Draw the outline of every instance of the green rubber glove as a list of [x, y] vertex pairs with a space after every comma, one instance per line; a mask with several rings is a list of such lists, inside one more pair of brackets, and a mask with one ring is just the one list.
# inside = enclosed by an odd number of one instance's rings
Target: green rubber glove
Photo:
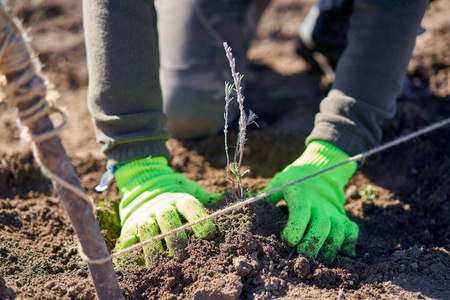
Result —
[[[122, 197], [119, 207], [119, 214], [122, 228], [121, 233], [116, 249], [120, 251], [140, 241], [146, 240], [161, 233], [167, 232], [182, 225], [182, 216], [188, 223], [208, 215], [202, 204], [211, 204], [221, 199], [224, 194], [210, 194], [205, 191], [196, 183], [188, 180], [184, 175], [173, 172], [165, 157], [156, 157], [152, 158], [140, 159], [124, 165], [118, 168], [115, 173], [115, 179]], [[187, 234], [183, 231], [165, 238], [166, 246], [170, 254], [180, 260], [184, 260], [187, 256], [186, 248], [188, 241]], [[207, 220], [192, 227], [194, 234], [200, 238], [212, 238], [216, 232], [215, 226], [212, 220]], [[147, 266], [149, 265], [148, 257], [150, 252], [154, 250], [165, 251], [161, 243], [156, 242], [144, 247], [145, 258]]]
[[[345, 200], [344, 187], [357, 168], [357, 162], [351, 162], [270, 195], [265, 199], [270, 202], [277, 202], [282, 199], [286, 201], [289, 214], [288, 221], [282, 233], [282, 237], [292, 246], [297, 246], [297, 252], [306, 254], [315, 257], [319, 254], [329, 261], [333, 261], [338, 252], [341, 251], [349, 255], [355, 255], [355, 246], [359, 233], [359, 226], [348, 218], [344, 209]], [[307, 147], [304, 153], [295, 161], [274, 177], [272, 181], [264, 191], [268, 191], [347, 160], [350, 156], [335, 146], [325, 141], [313, 140]]]

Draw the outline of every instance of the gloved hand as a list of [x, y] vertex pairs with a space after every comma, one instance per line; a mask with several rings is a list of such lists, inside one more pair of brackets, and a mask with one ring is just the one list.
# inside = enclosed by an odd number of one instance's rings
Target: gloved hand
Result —
[[[165, 157], [156, 157], [152, 158], [140, 159], [124, 165], [118, 168], [115, 173], [115, 179], [122, 197], [119, 207], [119, 214], [122, 228], [121, 233], [116, 249], [120, 251], [140, 241], [146, 240], [161, 233], [167, 232], [182, 225], [181, 216], [189, 222], [208, 216], [202, 204], [211, 204], [221, 199], [224, 194], [210, 194], [205, 191], [196, 183], [188, 180], [184, 175], [173, 172]], [[165, 238], [166, 246], [169, 250], [169, 254], [181, 260], [187, 257], [186, 247], [188, 242], [187, 234], [183, 231]], [[216, 232], [215, 225], [210, 219], [191, 227], [197, 237], [207, 239], [213, 237]], [[155, 242], [144, 247], [146, 264], [149, 265], [148, 256], [149, 252], [156, 248], [157, 250], [164, 251], [162, 243]]]
[[[303, 253], [315, 257], [319, 254], [331, 262], [340, 251], [350, 255], [355, 255], [355, 246], [359, 232], [359, 226], [348, 218], [344, 209], [345, 200], [344, 187], [356, 170], [357, 162], [352, 162], [326, 172], [268, 196], [265, 200], [275, 203], [282, 199], [286, 201], [289, 214], [288, 221], [282, 233], [282, 237], [292, 246], [297, 246], [297, 253]], [[299, 158], [274, 177], [272, 181], [264, 191], [268, 191], [339, 163], [348, 159], [350, 156], [335, 146], [325, 141], [314, 140], [310, 142], [305, 151]]]

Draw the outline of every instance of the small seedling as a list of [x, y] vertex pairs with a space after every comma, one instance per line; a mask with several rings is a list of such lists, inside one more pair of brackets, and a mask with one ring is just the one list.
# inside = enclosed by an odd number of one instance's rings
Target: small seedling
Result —
[[[243, 75], [236, 71], [235, 60], [232, 54], [231, 47], [230, 48], [226, 42], [223, 43], [227, 58], [230, 64], [230, 67], [233, 80], [233, 85], [225, 81], [225, 111], [224, 115], [225, 123], [224, 127], [225, 141], [225, 149], [227, 161], [227, 179], [229, 180], [231, 187], [231, 192], [234, 197], [242, 198], [244, 194], [244, 189], [242, 181], [242, 177], [250, 171], [246, 170], [242, 174], [240, 169], [242, 165], [244, 151], [246, 139], [246, 129], [248, 125], [253, 124], [258, 125], [255, 120], [258, 116], [254, 113], [250, 109], [248, 115], [245, 113], [244, 106], [244, 101], [245, 97], [242, 94], [242, 84]], [[228, 114], [230, 102], [234, 99], [231, 95], [233, 91], [235, 92], [240, 114], [238, 126], [239, 125], [238, 135], [234, 152], [233, 161], [230, 161], [228, 141]]]
[[408, 258], [417, 256], [422, 253], [422, 251], [417, 245], [413, 245], [415, 246], [408, 248], [410, 249], [406, 250], [406, 252], [405, 254]]
[[378, 192], [374, 190], [372, 186], [371, 185], [367, 185], [359, 191], [359, 195], [365, 200], [369, 201], [374, 200], [378, 198]]

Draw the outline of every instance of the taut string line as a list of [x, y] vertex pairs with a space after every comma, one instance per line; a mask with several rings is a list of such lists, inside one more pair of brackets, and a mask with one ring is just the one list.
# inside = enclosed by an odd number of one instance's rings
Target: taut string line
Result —
[[155, 236], [148, 240], [136, 244], [128, 248], [113, 254], [107, 257], [98, 259], [89, 259], [85, 257], [85, 261], [92, 264], [100, 264], [125, 254], [139, 249], [148, 244], [153, 243], [166, 237], [179, 232], [190, 228], [197, 224], [220, 216], [229, 212], [233, 211], [267, 197], [269, 195], [316, 176], [351, 162], [358, 161], [363, 161], [368, 157], [374, 154], [393, 147], [427, 133], [450, 124], [450, 118], [448, 118], [419, 130], [367, 151], [351, 157], [347, 160], [335, 165], [289, 183], [277, 188], [257, 195], [249, 198], [204, 217], [162, 234]]

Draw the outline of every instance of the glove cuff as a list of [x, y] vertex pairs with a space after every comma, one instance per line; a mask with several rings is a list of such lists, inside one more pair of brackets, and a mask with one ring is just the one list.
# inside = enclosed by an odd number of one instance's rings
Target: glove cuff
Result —
[[121, 196], [128, 191], [128, 192], [132, 190], [136, 187], [153, 178], [157, 176], [173, 173], [172, 169], [168, 165], [168, 161], [166, 157], [152, 157], [150, 158], [139, 159], [123, 165], [117, 169], [114, 175], [116, 183], [121, 194]]
[[[303, 154], [295, 161], [290, 166], [299, 166], [310, 167], [318, 171], [331, 167], [344, 161], [348, 160], [351, 156], [339, 148], [328, 142], [320, 140], [313, 140], [308, 145]], [[323, 174], [328, 174], [333, 177], [341, 186], [345, 185], [355, 172], [358, 166], [356, 162], [351, 162], [338, 167]]]

